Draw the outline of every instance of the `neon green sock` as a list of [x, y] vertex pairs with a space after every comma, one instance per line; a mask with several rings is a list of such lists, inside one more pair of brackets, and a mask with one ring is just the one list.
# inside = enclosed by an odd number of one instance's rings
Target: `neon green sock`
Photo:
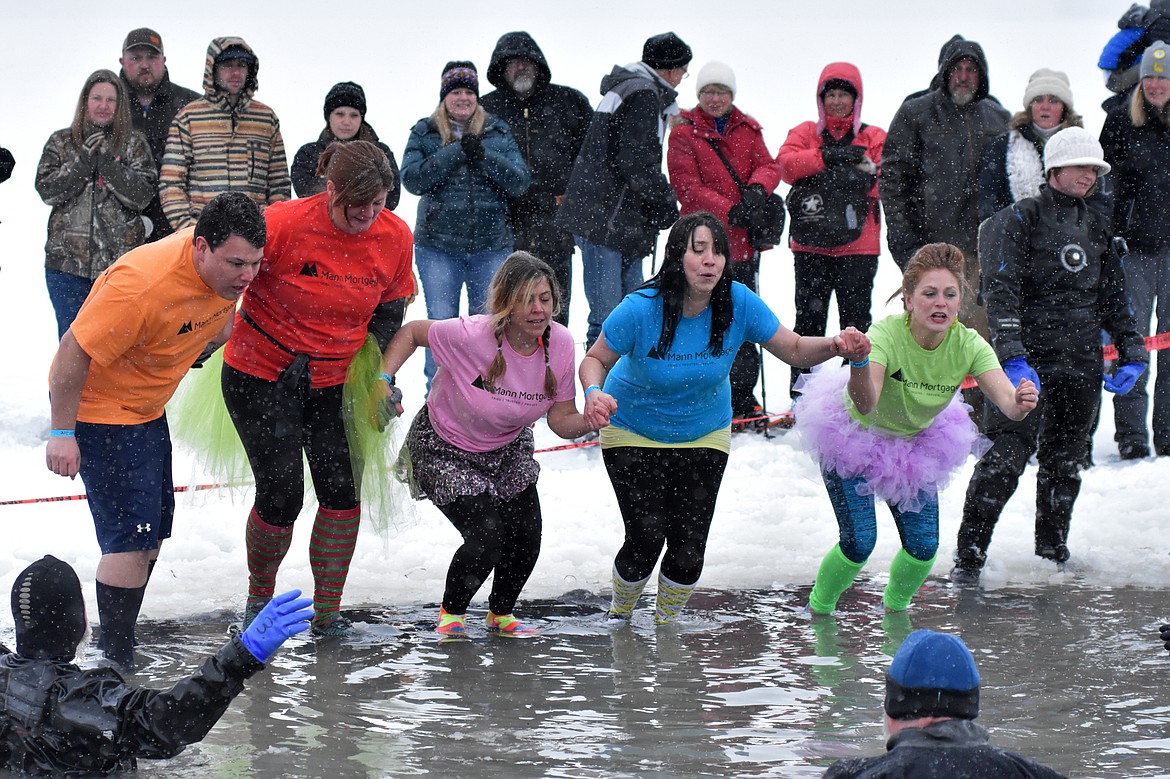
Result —
[[852, 583], [867, 561], [855, 562], [847, 558], [841, 551], [839, 545], [835, 545], [824, 558], [819, 568], [814, 586], [809, 599], [809, 606], [812, 611], [819, 614], [830, 614], [835, 610], [838, 599]]
[[926, 561], [916, 559], [903, 549], [899, 549], [891, 563], [889, 581], [884, 592], [885, 607], [891, 611], [903, 611], [908, 607], [915, 593], [919, 590], [931, 571], [938, 554]]
[[631, 616], [637, 602], [650, 578], [648, 576], [639, 581], [633, 582], [626, 581], [618, 572], [615, 564], [612, 573], [612, 599], [609, 613], [614, 616], [627, 618]]

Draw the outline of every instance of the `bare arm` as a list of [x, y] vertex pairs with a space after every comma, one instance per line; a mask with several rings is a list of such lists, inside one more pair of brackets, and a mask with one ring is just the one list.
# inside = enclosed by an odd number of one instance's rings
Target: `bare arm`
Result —
[[859, 368], [851, 368], [847, 388], [849, 396], [858, 412], [865, 415], [873, 411], [880, 396], [884, 381], [885, 366], [879, 363], [870, 362]]
[[1013, 387], [1003, 370], [998, 368], [984, 372], [975, 378], [982, 393], [990, 400], [1009, 418], [1016, 421], [1022, 420], [1032, 410], [1036, 407], [1038, 400], [1038, 392], [1033, 382], [1024, 378], [1017, 387]]
[[[61, 340], [50, 377], [51, 430], [75, 430], [81, 396], [90, 368], [91, 358], [79, 345], [71, 331], [67, 331]], [[79, 469], [80, 455], [75, 437], [51, 436], [46, 449], [46, 464], [49, 470], [59, 475], [75, 478]]]
[[383, 368], [385, 372], [394, 376], [411, 355], [420, 347], [429, 347], [429, 329], [435, 320], [414, 320], [401, 326], [391, 339], [383, 354]]
[[617, 409], [617, 401], [611, 396], [599, 388], [590, 392], [589, 388], [593, 386], [602, 387], [608, 373], [621, 356], [607, 346], [602, 335], [591, 347], [579, 366], [579, 376], [582, 386], [586, 390], [584, 417], [589, 429], [599, 429], [608, 425], [611, 416]]
[[547, 414], [547, 423], [550, 429], [560, 437], [566, 439], [573, 439], [581, 436], [593, 429], [587, 422], [583, 414], [578, 411], [574, 399], [554, 403]]
[[852, 361], [861, 361], [868, 356], [870, 349], [869, 339], [863, 334], [850, 326], [837, 335], [829, 337], [815, 337], [798, 335], [781, 324], [771, 338], [762, 344], [765, 349], [779, 359], [795, 367], [811, 367], [836, 356], [843, 357]]

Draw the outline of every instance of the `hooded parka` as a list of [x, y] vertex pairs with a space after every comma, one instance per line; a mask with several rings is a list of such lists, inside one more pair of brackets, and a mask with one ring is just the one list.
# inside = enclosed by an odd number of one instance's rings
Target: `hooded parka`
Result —
[[[219, 193], [226, 191], [242, 191], [262, 206], [291, 198], [291, 187], [287, 160], [278, 118], [271, 108], [253, 98], [258, 86], [258, 58], [245, 41], [237, 36], [213, 39], [207, 51], [203, 84], [204, 95], [179, 110], [169, 132], [160, 175], [160, 201], [172, 228], [179, 229], [194, 225], [204, 206]], [[229, 94], [215, 84], [215, 66], [218, 55], [231, 48], [243, 49], [251, 55], [248, 80], [234, 104]]]

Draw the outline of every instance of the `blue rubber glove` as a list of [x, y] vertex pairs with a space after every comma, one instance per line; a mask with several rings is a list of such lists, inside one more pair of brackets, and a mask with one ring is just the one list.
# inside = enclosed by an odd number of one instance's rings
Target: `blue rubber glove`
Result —
[[1145, 363], [1127, 363], [1117, 368], [1112, 375], [1106, 374], [1103, 378], [1103, 386], [1105, 390], [1118, 395], [1125, 395], [1133, 388], [1137, 381], [1144, 373], [1147, 367]]
[[1028, 363], [1026, 357], [1018, 356], [1010, 359], [1004, 362], [1002, 367], [1013, 387], [1018, 387], [1021, 380], [1026, 379], [1032, 382], [1036, 386], [1038, 394], [1040, 390], [1040, 381], [1037, 373]]
[[292, 590], [275, 596], [261, 611], [240, 637], [243, 644], [254, 657], [261, 662], [266, 663], [281, 645], [290, 637], [307, 629], [313, 616], [312, 599], [298, 599], [301, 594], [301, 590]]

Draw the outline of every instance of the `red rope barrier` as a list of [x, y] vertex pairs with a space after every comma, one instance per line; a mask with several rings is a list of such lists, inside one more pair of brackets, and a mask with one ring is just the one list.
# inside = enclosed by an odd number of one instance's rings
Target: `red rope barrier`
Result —
[[[87, 494], [9, 500], [0, 501], [0, 507], [7, 506], [87, 500]], [[594, 440], [559, 445], [536, 450], [535, 454], [549, 453], [598, 446], [600, 441]], [[1150, 352], [1170, 348], [1170, 332], [1145, 337], [1146, 350]], [[174, 488], [174, 494], [231, 487], [227, 484], [200, 484], [202, 485], [179, 486]], [[1104, 360], [1115, 360], [1118, 355], [1116, 346], [1110, 344], [1103, 347]], [[962, 390], [977, 387], [974, 379], [968, 376], [961, 385]], [[768, 415], [739, 421], [754, 421], [758, 419], [769, 419]]]
[[[1144, 344], [1147, 352], [1152, 352], [1170, 348], [1170, 332], [1144, 337]], [[1105, 361], [1116, 360], [1118, 357], [1118, 350], [1114, 344], [1108, 344], [1103, 347], [1103, 358]], [[970, 389], [977, 386], [975, 379], [968, 375], [961, 385], [961, 389]]]

